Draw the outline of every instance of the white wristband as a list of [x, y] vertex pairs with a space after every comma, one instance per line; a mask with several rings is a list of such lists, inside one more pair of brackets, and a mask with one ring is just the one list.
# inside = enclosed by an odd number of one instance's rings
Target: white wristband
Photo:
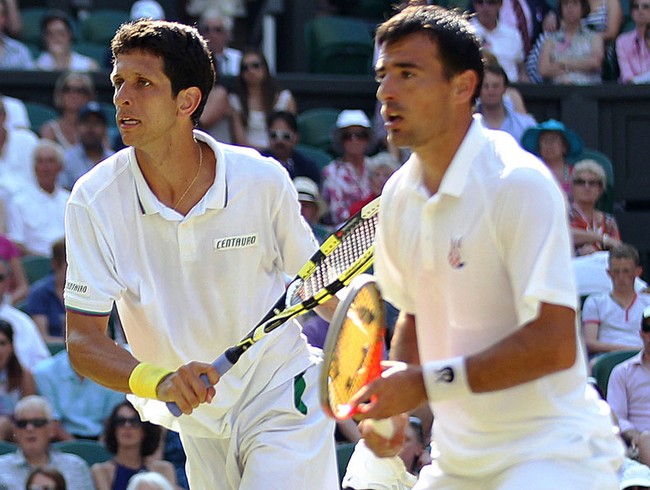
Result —
[[428, 399], [431, 402], [435, 402], [469, 395], [471, 391], [468, 383], [464, 357], [460, 356], [458, 357], [437, 361], [432, 361], [428, 362], [423, 365], [423, 377]]

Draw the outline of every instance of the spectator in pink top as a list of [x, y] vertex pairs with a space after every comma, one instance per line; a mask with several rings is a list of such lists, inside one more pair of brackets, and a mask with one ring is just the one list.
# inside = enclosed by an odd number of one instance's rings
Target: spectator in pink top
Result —
[[[0, 234], [0, 260], [4, 260], [9, 266], [10, 272], [7, 303], [15, 305], [19, 303], [26, 298], [29, 287], [21, 260], [21, 254], [18, 246], [11, 241], [6, 236]], [[0, 298], [0, 303], [2, 302], [2, 298]]]
[[616, 40], [616, 50], [617, 58], [620, 70], [620, 82], [625, 83], [646, 83], [650, 82], [650, 29], [647, 28], [650, 23], [650, 0], [630, 0], [630, 14], [635, 26], [634, 30], [620, 34]]
[[642, 349], [638, 354], [614, 367], [609, 379], [607, 391], [607, 400], [618, 419], [621, 435], [631, 449], [638, 449], [639, 461], [644, 464], [650, 464], [650, 309], [645, 309], [639, 332], [643, 345]]

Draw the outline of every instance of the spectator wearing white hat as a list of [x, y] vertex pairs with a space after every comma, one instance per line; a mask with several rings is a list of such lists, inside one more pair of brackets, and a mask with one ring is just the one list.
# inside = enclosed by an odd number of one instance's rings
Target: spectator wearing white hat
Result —
[[138, 0], [131, 5], [130, 14], [130, 20], [137, 20], [142, 18], [146, 18], [154, 20], [165, 20], [165, 12], [161, 5], [156, 0]]
[[303, 217], [311, 227], [316, 238], [321, 243], [328, 237], [331, 232], [329, 228], [320, 223], [321, 218], [327, 213], [327, 207], [325, 203], [322, 199], [317, 185], [312, 179], [302, 176], [298, 176], [293, 179], [293, 183], [298, 193], [298, 199], [301, 205], [301, 213]]
[[366, 155], [372, 138], [371, 124], [365, 113], [361, 110], [343, 110], [337, 118], [333, 141], [334, 147], [342, 156], [329, 163], [323, 170], [323, 197], [330, 210], [330, 220], [333, 225], [338, 225], [350, 217], [350, 208], [355, 202], [371, 198], [372, 190], [367, 166], [369, 161]]

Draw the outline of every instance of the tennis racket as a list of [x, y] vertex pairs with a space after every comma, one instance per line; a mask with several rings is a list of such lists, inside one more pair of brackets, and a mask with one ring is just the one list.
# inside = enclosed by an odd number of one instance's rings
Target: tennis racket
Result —
[[[328, 415], [337, 420], [347, 420], [357, 413], [349, 404], [350, 399], [364, 386], [381, 375], [381, 363], [384, 353], [385, 323], [385, 307], [374, 277], [368, 274], [362, 274], [351, 282], [346, 296], [338, 305], [330, 323], [324, 347], [324, 360], [319, 382], [321, 404]], [[373, 430], [387, 439], [393, 435], [393, 426], [389, 419], [373, 420]]]
[[[380, 198], [376, 198], [329, 236], [291, 282], [283, 295], [252, 330], [239, 342], [222, 353], [212, 364], [222, 377], [231, 368], [250, 347], [287, 321], [309, 311], [330, 299], [354, 278], [369, 268], [373, 260], [375, 234]], [[182, 413], [174, 402], [168, 402], [167, 406], [172, 414], [179, 417]], [[207, 375], [202, 375], [203, 381], [209, 386]]]

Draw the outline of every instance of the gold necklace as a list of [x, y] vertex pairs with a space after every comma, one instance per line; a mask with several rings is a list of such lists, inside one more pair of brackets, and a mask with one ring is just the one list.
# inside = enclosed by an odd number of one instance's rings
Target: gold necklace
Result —
[[202, 165], [203, 159], [202, 148], [199, 142], [195, 138], [194, 140], [197, 145], [199, 149], [199, 165], [196, 173], [194, 177], [182, 195], [175, 204], [172, 208], [176, 212], [178, 207], [189, 191], [195, 183], [199, 175]]

